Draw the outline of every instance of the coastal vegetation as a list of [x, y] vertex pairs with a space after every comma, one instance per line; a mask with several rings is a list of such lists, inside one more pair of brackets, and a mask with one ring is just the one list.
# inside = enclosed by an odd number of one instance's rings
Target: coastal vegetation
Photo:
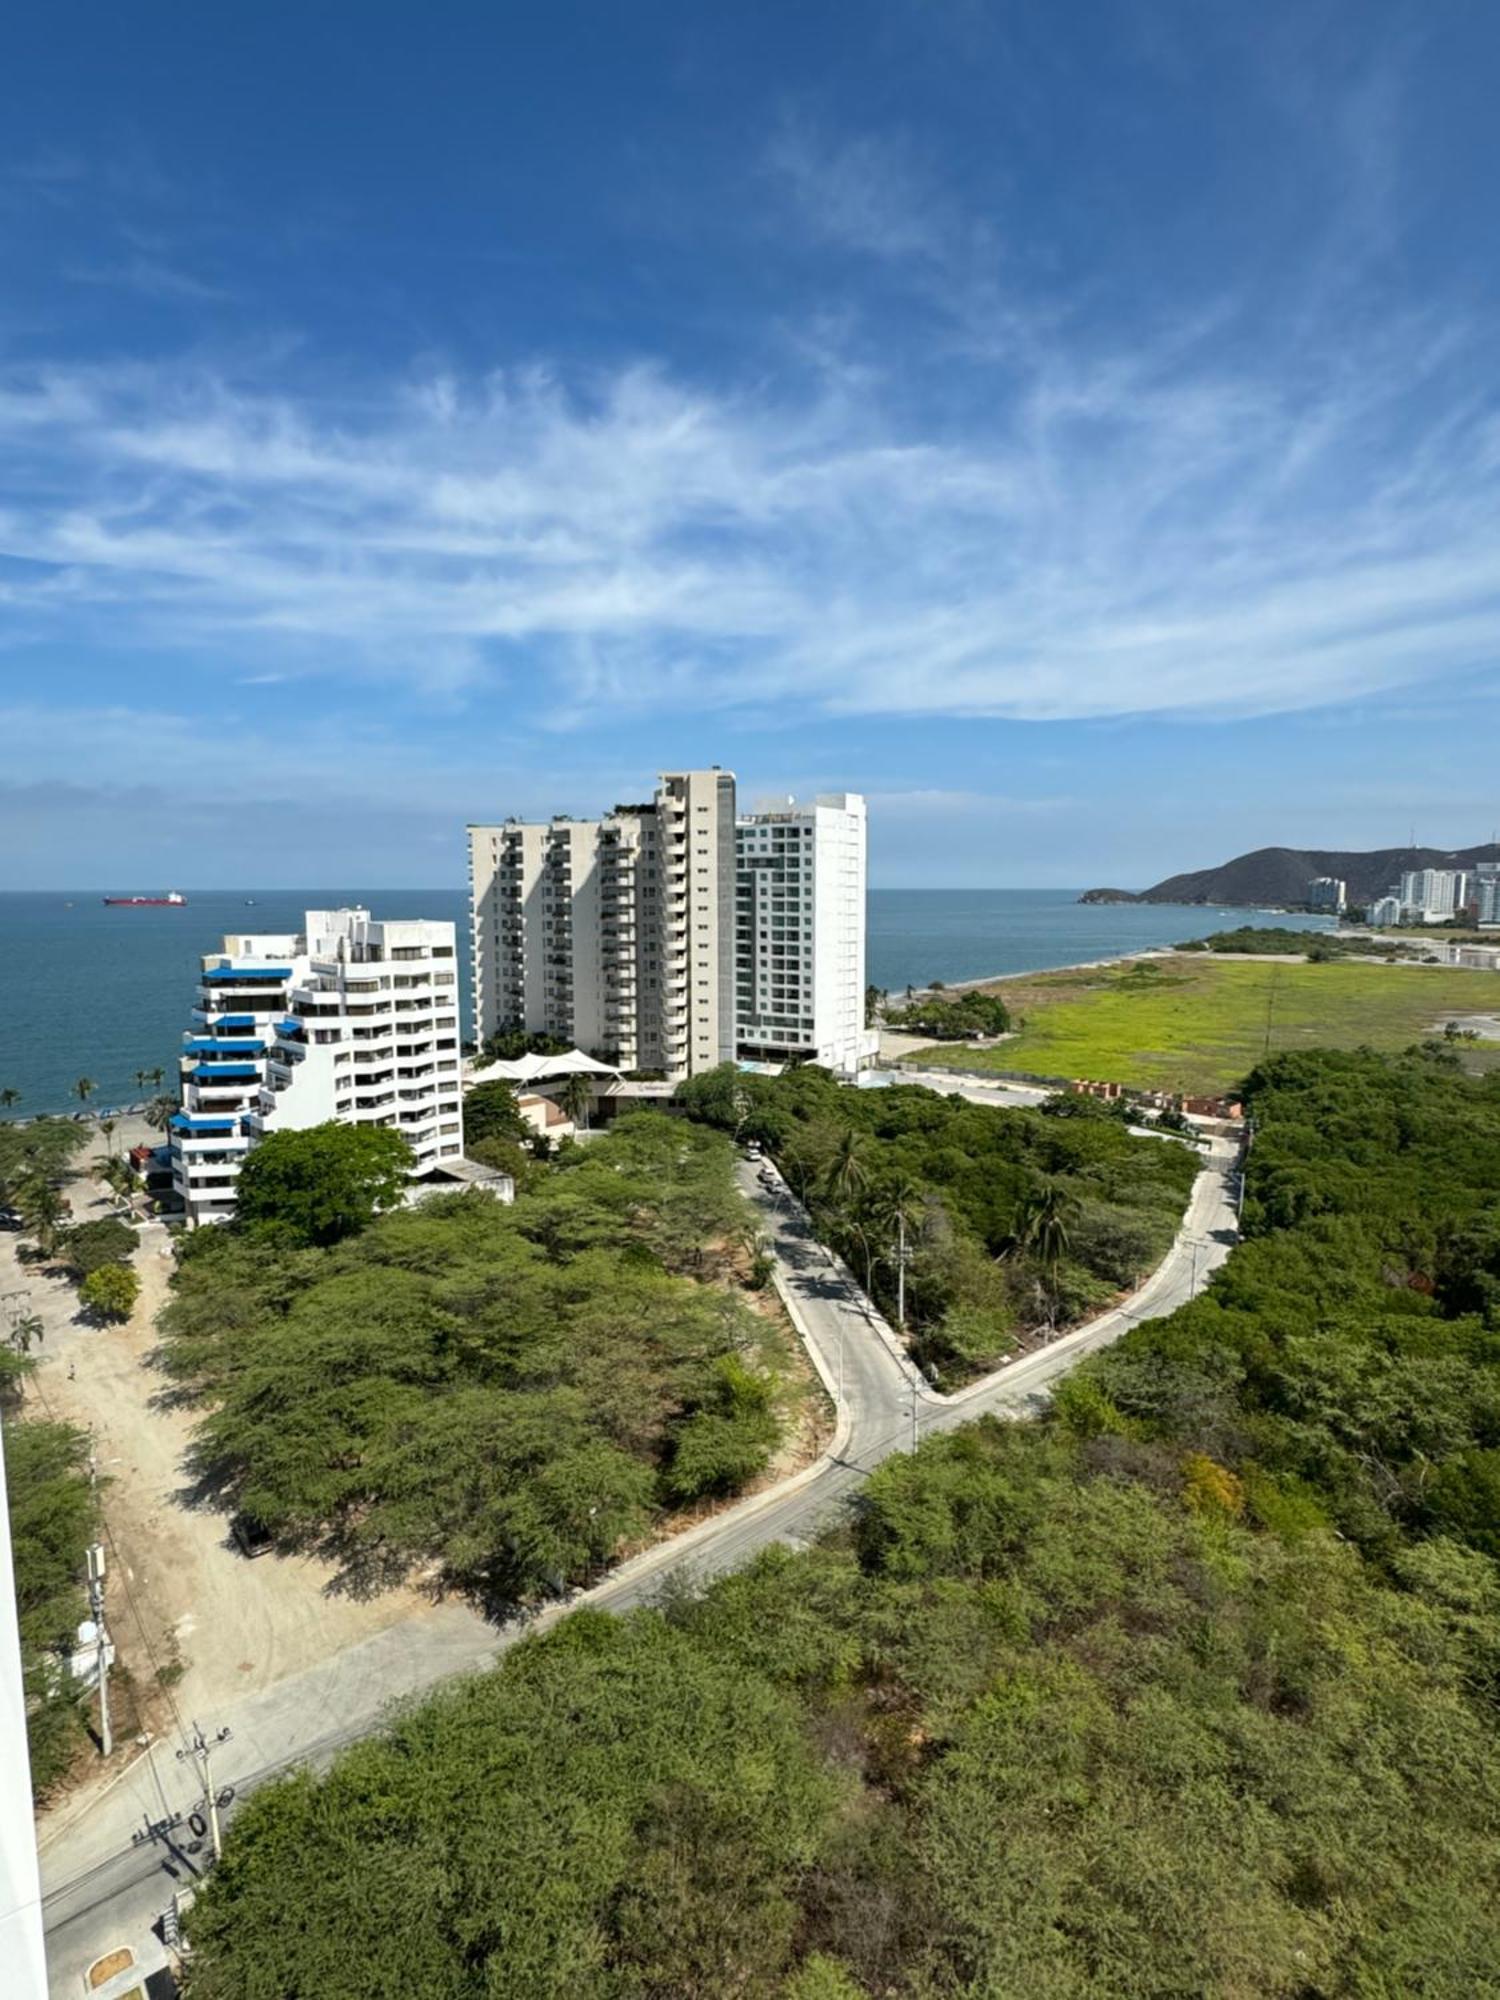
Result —
[[968, 1379], [1036, 1336], [1100, 1309], [1160, 1261], [1177, 1231], [1198, 1163], [1195, 1152], [1178, 1144], [1134, 1137], [1102, 1107], [1076, 1118], [1026, 1110], [994, 1110], [910, 1084], [868, 1091], [846, 1089], [816, 1067], [777, 1077], [743, 1076], [727, 1066], [679, 1085], [677, 1101], [695, 1118], [764, 1145], [805, 1204], [821, 1237], [837, 1249], [891, 1319], [903, 1312], [919, 1361], [948, 1385]]
[[161, 1319], [160, 1361], [183, 1399], [201, 1410], [192, 1461], [204, 1492], [261, 1520], [284, 1548], [318, 1548], [365, 1585], [393, 1579], [421, 1566], [495, 1604], [554, 1593], [648, 1536], [668, 1510], [734, 1492], [765, 1469], [806, 1388], [781, 1319], [754, 1310], [741, 1283], [749, 1216], [732, 1180], [732, 1148], [718, 1133], [640, 1111], [585, 1148], [567, 1148], [505, 1208], [480, 1192], [434, 1198], [417, 1210], [377, 1215], [331, 1242], [323, 1212], [308, 1216], [300, 1177], [282, 1181], [286, 1207], [278, 1211], [263, 1180], [250, 1218], [189, 1239]]
[[[1448, 1018], [1493, 1006], [1488, 975], [1467, 970], [1407, 965], [1258, 963], [1208, 953], [1179, 954], [1103, 966], [1034, 974], [1005, 983], [1018, 1032], [995, 1050], [933, 1051], [923, 1063], [1029, 1074], [1052, 1079], [1088, 1078], [1150, 1089], [1198, 1093], [1227, 1092], [1265, 1054], [1318, 1047], [1401, 1049], [1440, 1030]], [[1475, 1071], [1500, 1062], [1500, 1044], [1467, 1048], [1464, 1063]]]
[[1174, 948], [1181, 952], [1210, 952], [1220, 955], [1281, 955], [1305, 959], [1313, 963], [1327, 963], [1337, 958], [1396, 957], [1412, 949], [1410, 942], [1270, 926], [1243, 926], [1181, 943]]
[[88, 1612], [83, 1581], [86, 1551], [98, 1531], [97, 1504], [88, 1476], [89, 1439], [84, 1432], [62, 1423], [13, 1418], [5, 1422], [4, 1451], [32, 1782], [38, 1800], [46, 1795], [66, 1771], [82, 1739], [83, 1725], [78, 1686], [66, 1672], [79, 1622]]
[[305, 1129], [271, 1133], [247, 1155], [236, 1186], [237, 1226], [252, 1234], [273, 1233], [294, 1245], [327, 1247], [363, 1229], [378, 1211], [397, 1205], [405, 1190], [413, 1155], [402, 1135], [388, 1127], [329, 1123]]
[[939, 988], [914, 998], [904, 1006], [884, 1009], [883, 1024], [895, 1030], [941, 1040], [967, 1040], [1004, 1035], [1010, 1027], [1009, 1011], [999, 995], [974, 988], [953, 995]]
[[1245, 1242], [1191, 1306], [1134, 1330], [1067, 1380], [1041, 1423], [974, 1423], [876, 1469], [851, 1529], [619, 1620], [582, 1612], [342, 1755], [325, 1777], [300, 1772], [252, 1796], [190, 1914], [189, 2000], [353, 2000], [362, 1995], [738, 1995], [744, 2000], [956, 2000], [959, 1994], [1117, 1996], [1493, 1995], [1500, 1763], [1494, 1702], [1500, 1633], [1494, 1470], [1500, 1435], [1500, 1078], [1471, 1080], [1440, 1050], [1283, 1055], [1261, 1066], [1246, 1087], [1259, 1135], [1249, 1158]]

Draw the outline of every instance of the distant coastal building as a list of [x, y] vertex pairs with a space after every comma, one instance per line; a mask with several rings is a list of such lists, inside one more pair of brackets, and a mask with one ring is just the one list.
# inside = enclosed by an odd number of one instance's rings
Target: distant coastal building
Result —
[[1472, 894], [1477, 924], [1486, 928], [1500, 926], [1500, 862], [1478, 863], [1472, 871]]
[[1399, 894], [1391, 893], [1372, 901], [1367, 912], [1367, 921], [1373, 926], [1398, 925], [1402, 922], [1403, 910]]
[[858, 794], [836, 794], [755, 812], [738, 821], [735, 951], [736, 1049], [739, 1058], [776, 1062], [811, 1060], [839, 1072], [854, 1072], [872, 1060], [878, 1049], [878, 1033], [865, 1027], [866, 953], [866, 803]]
[[303, 933], [227, 935], [219, 952], [204, 956], [193, 1022], [181, 1056], [181, 1104], [169, 1127], [173, 1185], [191, 1225], [227, 1219], [233, 1213], [238, 1176], [246, 1154], [268, 1133], [332, 1122], [388, 1125], [408, 1140], [419, 1175], [440, 1172], [463, 1155], [455, 925], [427, 920], [380, 921], [358, 908], [307, 912]]
[[1347, 902], [1347, 885], [1343, 879], [1329, 876], [1312, 878], [1307, 885], [1307, 904], [1311, 911], [1341, 913]]
[[481, 1041], [503, 1030], [550, 1034], [623, 1070], [658, 1069], [673, 1077], [699, 1073], [734, 1057], [735, 778], [718, 768], [662, 774], [649, 802], [619, 805], [596, 821], [509, 822], [468, 827], [476, 1029]]
[[1404, 872], [1396, 892], [1402, 907], [1403, 921], [1417, 923], [1443, 922], [1452, 918], [1464, 907], [1468, 892], [1467, 872], [1429, 868]]

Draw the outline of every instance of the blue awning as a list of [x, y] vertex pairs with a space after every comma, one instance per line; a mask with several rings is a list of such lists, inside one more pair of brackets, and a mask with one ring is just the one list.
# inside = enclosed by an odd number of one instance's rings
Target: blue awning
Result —
[[183, 1053], [190, 1055], [233, 1057], [244, 1055], [262, 1055], [267, 1047], [264, 1041], [257, 1039], [216, 1040], [202, 1037], [190, 1037], [183, 1043]]
[[191, 1073], [195, 1080], [210, 1082], [247, 1078], [254, 1079], [260, 1072], [255, 1064], [218, 1064], [201, 1065]]
[[233, 1135], [236, 1128], [234, 1120], [216, 1120], [196, 1118], [180, 1112], [173, 1115], [170, 1123], [173, 1128], [193, 1136], [207, 1136], [216, 1134]]
[[205, 972], [204, 976], [206, 983], [230, 983], [240, 980], [289, 980], [292, 975], [292, 967], [256, 966], [231, 966], [224, 962], [218, 967]]
[[214, 1024], [216, 1030], [228, 1027], [255, 1027], [257, 1018], [252, 1014], [229, 1014], [218, 1017]]

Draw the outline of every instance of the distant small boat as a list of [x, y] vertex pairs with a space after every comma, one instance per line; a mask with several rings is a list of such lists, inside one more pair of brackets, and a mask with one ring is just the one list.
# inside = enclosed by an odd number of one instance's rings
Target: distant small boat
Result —
[[103, 897], [102, 902], [107, 906], [140, 907], [185, 906], [187, 901], [183, 893], [174, 890], [159, 896], [141, 896]]
[[256, 899], [252, 898], [244, 898], [244, 905], [247, 907], [256, 907]]

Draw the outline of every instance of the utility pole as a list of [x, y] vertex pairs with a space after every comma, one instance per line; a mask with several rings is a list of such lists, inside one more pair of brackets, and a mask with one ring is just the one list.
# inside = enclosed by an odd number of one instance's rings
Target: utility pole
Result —
[[222, 1857], [222, 1843], [217, 1800], [212, 1780], [211, 1765], [212, 1749], [232, 1738], [232, 1730], [225, 1726], [209, 1741], [195, 1718], [193, 1725], [193, 1737], [188, 1747], [177, 1751], [176, 1756], [179, 1763], [190, 1759], [200, 1766], [207, 1815], [215, 1861]]
[[113, 1746], [108, 1690], [109, 1639], [105, 1622], [103, 1585], [106, 1571], [105, 1550], [102, 1544], [94, 1543], [87, 1550], [87, 1578], [91, 1616], [94, 1625], [99, 1702], [100, 1753], [106, 1761], [111, 1755]]
[[907, 1255], [904, 1211], [898, 1207], [897, 1219], [898, 1225], [897, 1282], [898, 1328], [904, 1336], [906, 1329], [905, 1296], [905, 1275]]

